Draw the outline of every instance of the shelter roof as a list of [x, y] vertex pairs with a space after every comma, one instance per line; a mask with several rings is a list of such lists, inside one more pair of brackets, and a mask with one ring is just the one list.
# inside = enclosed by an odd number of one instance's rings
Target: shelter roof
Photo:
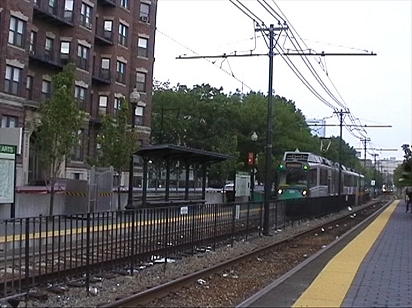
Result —
[[232, 157], [229, 155], [204, 150], [181, 146], [177, 145], [167, 144], [160, 144], [158, 145], [154, 145], [143, 147], [134, 154], [151, 159], [161, 159], [165, 160], [167, 159], [179, 161], [188, 161], [191, 163], [214, 163], [224, 161]]

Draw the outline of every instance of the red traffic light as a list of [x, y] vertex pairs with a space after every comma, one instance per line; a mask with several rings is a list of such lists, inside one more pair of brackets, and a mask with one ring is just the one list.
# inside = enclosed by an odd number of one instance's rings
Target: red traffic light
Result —
[[254, 153], [248, 153], [248, 164], [249, 166], [253, 166], [254, 158]]

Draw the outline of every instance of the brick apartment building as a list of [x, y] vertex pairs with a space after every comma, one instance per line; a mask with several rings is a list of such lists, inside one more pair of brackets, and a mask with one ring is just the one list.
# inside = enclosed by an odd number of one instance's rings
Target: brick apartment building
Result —
[[[152, 88], [156, 15], [157, 0], [0, 0], [0, 113], [1, 127], [22, 127], [22, 138], [21, 153], [17, 161], [17, 185], [31, 185], [42, 179], [35, 146], [34, 122], [37, 116], [37, 107], [52, 94], [51, 77], [62, 70], [65, 64], [73, 61], [77, 66], [75, 90], [74, 95], [80, 106], [89, 116], [80, 132], [82, 141], [73, 150], [71, 157], [67, 157], [63, 172], [66, 178], [87, 179], [88, 169], [85, 158], [94, 156], [97, 148], [96, 137], [101, 126], [100, 115], [106, 113], [114, 114], [118, 107], [121, 96], [127, 99], [135, 86], [140, 94], [140, 98], [135, 115], [135, 122], [142, 144], [148, 143], [150, 133]], [[136, 166], [135, 176], [139, 176], [140, 167]]]

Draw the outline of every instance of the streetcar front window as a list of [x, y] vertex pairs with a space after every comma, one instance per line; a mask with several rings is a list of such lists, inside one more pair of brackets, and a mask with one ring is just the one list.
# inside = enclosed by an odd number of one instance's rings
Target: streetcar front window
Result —
[[280, 184], [293, 185], [307, 185], [307, 172], [300, 169], [289, 169], [291, 170], [286, 170], [281, 173], [280, 178]]

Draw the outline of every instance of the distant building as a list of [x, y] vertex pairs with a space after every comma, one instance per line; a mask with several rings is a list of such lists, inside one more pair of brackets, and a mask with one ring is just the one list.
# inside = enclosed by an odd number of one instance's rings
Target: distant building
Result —
[[[33, 122], [36, 117], [39, 105], [52, 95], [51, 82], [53, 75], [61, 71], [67, 63], [74, 62], [77, 66], [74, 96], [77, 100], [80, 108], [88, 114], [88, 121], [79, 133], [82, 139], [79, 145], [74, 148], [71, 156], [67, 157], [62, 176], [77, 179], [87, 179], [89, 173], [85, 158], [94, 156], [96, 152], [96, 137], [101, 126], [100, 116], [107, 113], [114, 114], [118, 109], [121, 96], [127, 99], [135, 86], [141, 96], [135, 115], [135, 120], [142, 144], [148, 144], [151, 124], [151, 106], [157, 0], [0, 0], [0, 119], [1, 127], [22, 127], [22, 152], [17, 161], [17, 185], [35, 184], [43, 179], [37, 158]], [[141, 176], [141, 170], [138, 166], [134, 175]]]
[[403, 160], [397, 160], [395, 159], [397, 158], [393, 157], [389, 159], [382, 159], [378, 161], [377, 162], [377, 168], [382, 174], [392, 178], [395, 170], [396, 170], [397, 167], [403, 163]]
[[311, 130], [311, 133], [315, 136], [325, 138], [326, 134], [326, 130], [325, 127], [326, 121], [323, 119], [306, 119], [306, 121], [308, 125]]
[[367, 168], [376, 168], [376, 171], [380, 173], [381, 174], [384, 181], [387, 185], [391, 185], [394, 184], [393, 181], [394, 172], [398, 166], [402, 164], [404, 160], [396, 160], [395, 156], [390, 158], [391, 159], [386, 159], [376, 160], [376, 163], [374, 160], [368, 159], [366, 161], [366, 165], [364, 159], [360, 158], [360, 160], [361, 164], [365, 164]]

